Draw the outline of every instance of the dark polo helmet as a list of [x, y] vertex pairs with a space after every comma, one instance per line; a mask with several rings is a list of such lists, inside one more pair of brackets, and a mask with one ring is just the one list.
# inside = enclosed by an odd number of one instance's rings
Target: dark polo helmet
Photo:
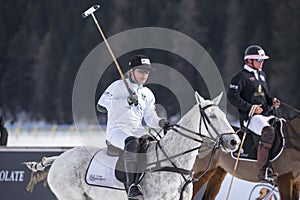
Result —
[[128, 68], [128, 70], [131, 69], [146, 69], [150, 71], [154, 71], [155, 69], [151, 67], [151, 63], [149, 58], [147, 56], [143, 55], [134, 55], [130, 60]]
[[266, 55], [265, 52], [260, 46], [256, 45], [251, 45], [245, 50], [244, 55], [244, 60], [249, 59], [269, 59], [269, 56]]

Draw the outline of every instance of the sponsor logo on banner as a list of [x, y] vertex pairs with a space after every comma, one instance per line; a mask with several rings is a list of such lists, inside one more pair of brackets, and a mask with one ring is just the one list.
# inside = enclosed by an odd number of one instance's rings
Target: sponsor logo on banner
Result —
[[30, 179], [26, 187], [26, 190], [29, 192], [33, 192], [34, 187], [38, 184], [38, 183], [43, 182], [43, 187], [47, 187], [48, 185], [47, 179], [48, 171], [44, 172], [42, 172], [37, 174], [32, 172], [31, 175]]
[[278, 188], [273, 186], [269, 184], [264, 184], [258, 183], [260, 184], [256, 184], [253, 188], [248, 199], [259, 200], [279, 200], [280, 198], [278, 190]]
[[50, 168], [46, 168], [44, 171], [32, 172], [22, 163], [30, 161], [41, 161], [42, 157], [46, 157], [59, 155], [65, 151], [64, 149], [54, 148], [56, 149], [36, 148], [6, 148], [4, 149], [0, 149], [0, 180], [1, 200], [13, 200], [11, 199], [29, 200], [40, 199], [55, 200], [57, 199], [50, 189], [48, 185], [47, 178], [48, 172]]
[[25, 172], [22, 170], [6, 170], [0, 169], [0, 182], [23, 182], [24, 180], [24, 176]]

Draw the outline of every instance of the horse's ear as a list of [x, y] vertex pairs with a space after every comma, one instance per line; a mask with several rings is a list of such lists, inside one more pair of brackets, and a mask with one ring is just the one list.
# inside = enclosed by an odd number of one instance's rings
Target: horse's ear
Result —
[[219, 104], [222, 98], [223, 94], [223, 93], [222, 91], [219, 95], [212, 100], [216, 105], [220, 105]]
[[199, 95], [199, 94], [196, 90], [195, 93], [196, 102], [199, 104], [204, 101], [205, 101], [205, 99]]

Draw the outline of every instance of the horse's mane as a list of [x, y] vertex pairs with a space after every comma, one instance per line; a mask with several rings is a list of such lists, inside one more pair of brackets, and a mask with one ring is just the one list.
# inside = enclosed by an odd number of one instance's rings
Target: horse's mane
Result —
[[297, 109], [287, 104], [282, 104], [276, 111], [276, 113], [275, 113], [277, 117], [286, 119], [288, 121], [292, 120], [298, 117], [299, 119], [300, 115], [300, 111]]
[[300, 137], [299, 126], [298, 126], [300, 119], [300, 111], [297, 109], [287, 104], [282, 104], [282, 106], [281, 107], [276, 110], [278, 110], [277, 115], [279, 117], [281, 117], [287, 120], [285, 128], [285, 131], [287, 135], [285, 136], [286, 142], [286, 147], [291, 148], [293, 148], [299, 151], [300, 151], [300, 146], [299, 148], [300, 141]]

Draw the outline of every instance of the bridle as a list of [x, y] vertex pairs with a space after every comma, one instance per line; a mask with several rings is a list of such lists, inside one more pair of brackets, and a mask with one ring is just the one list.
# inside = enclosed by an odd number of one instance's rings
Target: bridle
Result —
[[[213, 106], [218, 106], [215, 104], [210, 104], [203, 107], [199, 104], [200, 115], [201, 113], [199, 124], [199, 132], [196, 132], [184, 127], [177, 124], [173, 125], [170, 129], [187, 138], [195, 141], [200, 143], [200, 146], [191, 149], [175, 155], [171, 156], [167, 155], [167, 154], [164, 150], [160, 144], [160, 140], [157, 140], [156, 145], [156, 156], [157, 158], [155, 162], [149, 163], [148, 162], [147, 166], [155, 165], [156, 166], [145, 170], [147, 171], [152, 172], [164, 171], [179, 173], [183, 178], [185, 182], [181, 190], [180, 200], [183, 198], [183, 192], [189, 183], [197, 181], [207, 172], [210, 167], [212, 159], [216, 151], [219, 147], [223, 146], [224, 142], [222, 136], [234, 133], [228, 133], [220, 134], [213, 124], [212, 124], [210, 119], [206, 114], [205, 110]], [[203, 141], [211, 141], [206, 143], [208, 149], [204, 150], [206, 151], [212, 150], [210, 160], [206, 169], [199, 177], [195, 178], [193, 176], [195, 171], [191, 170], [188, 170], [177, 167], [175, 163], [171, 159], [178, 157], [197, 150], [199, 151], [205, 142]], [[209, 135], [208, 136], [201, 134], [201, 129], [202, 121]], [[169, 161], [172, 166], [168, 167], [161, 167], [161, 162]], [[159, 160], [158, 157], [158, 150], [159, 148], [165, 157], [166, 158]], [[182, 132], [181, 130], [194, 134], [197, 137], [193, 137]], [[214, 136], [210, 131], [212, 129], [216, 136]], [[185, 175], [190, 175], [187, 179]]]

